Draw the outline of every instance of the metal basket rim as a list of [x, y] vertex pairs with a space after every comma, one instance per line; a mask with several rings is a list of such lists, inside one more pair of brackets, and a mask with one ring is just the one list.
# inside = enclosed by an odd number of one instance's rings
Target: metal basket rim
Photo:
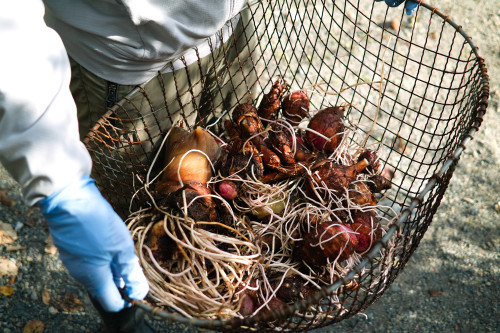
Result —
[[[398, 218], [387, 231], [386, 235], [374, 245], [372, 249], [363, 257], [362, 261], [353, 268], [342, 278], [338, 280], [332, 285], [326, 286], [310, 297], [278, 310], [263, 314], [259, 313], [255, 317], [223, 319], [209, 319], [189, 318], [174, 312], [168, 312], [158, 307], [152, 306], [140, 301], [130, 300], [133, 305], [141, 308], [157, 319], [173, 321], [192, 326], [210, 329], [222, 329], [226, 327], [251, 327], [253, 323], [282, 319], [304, 309], [310, 304], [317, 303], [323, 298], [332, 295], [336, 290], [350, 281], [367, 265], [374, 259], [392, 236], [406, 221], [423, 201], [425, 196], [436, 186], [439, 180], [453, 165], [457, 163], [466, 145], [470, 142], [482, 123], [488, 103], [489, 95], [489, 77], [484, 59], [479, 54], [479, 49], [465, 32], [461, 26], [451, 20], [449, 16], [439, 11], [437, 7], [433, 7], [420, 0], [416, 16], [421, 7], [431, 11], [453, 27], [469, 44], [479, 63], [481, 82], [483, 86], [473, 124], [465, 135], [460, 139], [456, 149], [444, 162], [442, 167], [429, 179], [421, 191], [411, 199], [409, 206], [401, 211]], [[97, 131], [116, 110], [124, 105], [124, 103], [157, 76], [154, 76], [149, 80], [137, 86], [128, 94], [105, 113], [90, 130], [83, 141], [86, 146]], [[242, 10], [263, 1], [261, 0], [248, 0]]]

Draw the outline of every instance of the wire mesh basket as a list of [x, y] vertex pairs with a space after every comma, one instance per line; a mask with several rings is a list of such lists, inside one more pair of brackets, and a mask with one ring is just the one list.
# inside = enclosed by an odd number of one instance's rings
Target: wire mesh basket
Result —
[[333, 105], [349, 105], [347, 117], [368, 137], [366, 145], [379, 146], [383, 165], [394, 170], [391, 189], [384, 194], [384, 202], [391, 210], [379, 212], [391, 221], [383, 238], [353, 269], [315, 294], [282, 309], [244, 318], [208, 318], [186, 316], [168, 307], [159, 310], [143, 304], [157, 316], [205, 328], [228, 331], [261, 330], [301, 331], [329, 325], [347, 318], [366, 308], [381, 296], [401, 271], [418, 245], [438, 208], [462, 152], [480, 125], [486, 110], [489, 90], [486, 66], [470, 39], [460, 27], [436, 9], [422, 2], [415, 16], [407, 17], [401, 8], [388, 8], [383, 2], [347, 0], [326, 1], [283, 0], [252, 2], [222, 29], [219, 35], [206, 41], [211, 53], [202, 58], [200, 47], [167, 64], [162, 72], [124, 97], [97, 122], [85, 140], [94, 162], [93, 176], [103, 194], [123, 217], [147, 205], [148, 196], [137, 189], [145, 180], [164, 136], [172, 125], [181, 121], [190, 129], [200, 126], [221, 134], [223, 121], [235, 106], [251, 99], [259, 101], [277, 77], [285, 79], [293, 90], [306, 89], [310, 92], [311, 108], [316, 110]]

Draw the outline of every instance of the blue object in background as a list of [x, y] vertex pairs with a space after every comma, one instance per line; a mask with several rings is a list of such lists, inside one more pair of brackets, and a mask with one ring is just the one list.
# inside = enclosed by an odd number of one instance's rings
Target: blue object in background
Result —
[[402, 3], [406, 1], [405, 6], [405, 10], [407, 15], [411, 15], [416, 11], [418, 7], [418, 3], [413, 1], [399, 0], [375, 0], [376, 2], [385, 1], [386, 4], [390, 7], [396, 7], [402, 4]]

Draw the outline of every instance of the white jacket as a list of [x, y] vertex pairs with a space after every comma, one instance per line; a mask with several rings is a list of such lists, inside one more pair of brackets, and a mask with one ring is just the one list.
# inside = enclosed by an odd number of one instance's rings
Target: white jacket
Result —
[[244, 4], [244, 0], [184, 0], [147, 0], [46, 0], [46, 22], [57, 30], [64, 41], [64, 45], [56, 32], [46, 26], [43, 20], [43, 4], [36, 0], [0, 2], [0, 83], [0, 162], [21, 185], [27, 203], [31, 205], [70, 183], [90, 174], [91, 160], [87, 151], [79, 139], [75, 104], [69, 91], [70, 71], [66, 51], [86, 68], [105, 79], [123, 84], [141, 83], [151, 77], [169, 60], [182, 54], [219, 31], [227, 20], [237, 13]]
[[61, 40], [56, 32], [46, 27], [43, 20], [43, 4], [38, 1], [11, 1], [0, 3], [0, 44], [2, 48], [0, 55], [0, 162], [14, 178], [21, 184], [26, 201], [30, 205], [79, 178], [90, 173], [91, 161], [88, 152], [79, 140], [76, 112], [76, 108], [69, 89], [70, 75], [69, 61]]
[[[237, 16], [246, 0], [96, 0], [44, 0], [46, 7], [45, 22], [61, 35], [69, 55], [85, 68], [94, 74], [111, 82], [129, 85], [139, 84], [154, 76], [170, 60], [186, 54], [192, 47], [202, 45], [201, 58], [209, 53], [207, 38], [212, 37], [215, 44], [229, 36], [229, 26], [222, 30], [222, 36], [218, 36], [225, 24], [233, 17], [236, 22]], [[191, 60], [196, 53], [192, 52], [190, 56]]]

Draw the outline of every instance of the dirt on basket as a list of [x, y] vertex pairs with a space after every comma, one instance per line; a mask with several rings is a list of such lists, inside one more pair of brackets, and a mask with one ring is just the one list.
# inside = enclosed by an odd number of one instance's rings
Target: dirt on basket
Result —
[[[483, 124], [463, 154], [439, 209], [417, 250], [390, 288], [370, 307], [351, 318], [330, 326], [312, 331], [318, 332], [494, 332], [498, 330], [498, 317], [500, 265], [499, 256], [500, 234], [499, 230], [500, 210], [500, 110], [500, 0], [455, 1], [449, 0], [429, 1], [462, 27], [479, 48], [479, 54], [485, 58], [490, 78], [491, 98]], [[71, 278], [54, 251], [44, 251], [51, 246], [46, 225], [37, 208], [27, 207], [23, 202], [20, 188], [4, 170], [0, 167], [0, 223], [0, 232], [10, 237], [0, 237], [0, 272], [7, 272], [0, 275], [0, 326], [3, 332], [22, 332], [25, 327], [32, 332], [39, 332], [41, 327], [46, 332], [98, 332], [101, 327], [101, 321], [82, 287]], [[159, 332], [195, 332], [199, 329], [160, 321], [150, 321]]]

